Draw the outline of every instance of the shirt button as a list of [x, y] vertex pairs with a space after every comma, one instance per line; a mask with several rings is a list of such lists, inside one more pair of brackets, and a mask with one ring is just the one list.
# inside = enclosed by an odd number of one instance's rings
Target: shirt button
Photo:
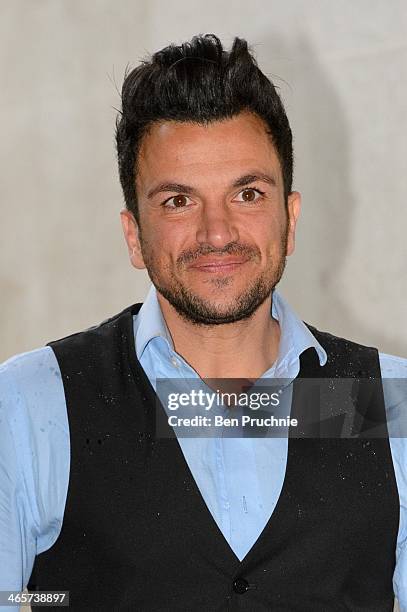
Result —
[[233, 583], [233, 589], [236, 593], [240, 594], [244, 594], [249, 588], [249, 583], [243, 578], [237, 578]]
[[172, 362], [173, 366], [178, 367], [178, 362], [176, 358], [174, 357], [171, 358], [171, 364]]

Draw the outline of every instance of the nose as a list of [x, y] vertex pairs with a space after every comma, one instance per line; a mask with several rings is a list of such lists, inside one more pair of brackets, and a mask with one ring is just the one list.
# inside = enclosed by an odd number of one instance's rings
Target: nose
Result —
[[228, 210], [225, 206], [217, 202], [203, 207], [196, 234], [196, 240], [201, 245], [209, 245], [214, 248], [221, 249], [231, 242], [238, 241], [239, 237], [238, 229], [232, 217], [232, 212]]

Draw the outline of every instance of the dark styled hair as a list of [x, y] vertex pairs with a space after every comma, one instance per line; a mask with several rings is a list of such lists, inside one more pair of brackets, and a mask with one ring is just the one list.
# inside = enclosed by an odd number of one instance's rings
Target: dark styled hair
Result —
[[213, 34], [193, 36], [191, 41], [177, 46], [172, 44], [155, 53], [126, 75], [122, 89], [122, 108], [116, 120], [116, 138], [119, 172], [126, 206], [139, 222], [136, 186], [137, 160], [142, 138], [155, 121], [169, 120], [202, 124], [232, 117], [245, 110], [255, 113], [265, 121], [280, 162], [283, 178], [285, 200], [292, 189], [293, 155], [291, 129], [281, 100], [273, 84], [260, 70], [244, 39], [235, 37], [231, 51], [225, 51], [219, 38]]

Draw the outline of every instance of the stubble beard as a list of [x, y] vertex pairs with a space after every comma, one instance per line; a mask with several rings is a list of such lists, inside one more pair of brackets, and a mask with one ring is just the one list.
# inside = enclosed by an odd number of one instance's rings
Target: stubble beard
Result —
[[[140, 242], [144, 261], [149, 276], [156, 289], [174, 308], [183, 319], [192, 324], [202, 326], [208, 326], [228, 324], [250, 318], [271, 294], [283, 275], [286, 263], [287, 230], [281, 240], [277, 261], [270, 261], [269, 266], [243, 290], [239, 296], [235, 298], [225, 307], [219, 307], [208, 298], [202, 298], [187, 287], [176, 277], [173, 271], [169, 271], [169, 279], [164, 283], [157, 271], [156, 259], [151, 248], [142, 238], [140, 233]], [[202, 248], [198, 251], [185, 253], [178, 258], [177, 265], [182, 265], [204, 255], [212, 253], [221, 254], [239, 255], [244, 254], [253, 257], [260, 257], [260, 252], [252, 247], [230, 243], [221, 251], [210, 248]], [[234, 280], [229, 277], [219, 277], [211, 279], [213, 290], [221, 291]]]

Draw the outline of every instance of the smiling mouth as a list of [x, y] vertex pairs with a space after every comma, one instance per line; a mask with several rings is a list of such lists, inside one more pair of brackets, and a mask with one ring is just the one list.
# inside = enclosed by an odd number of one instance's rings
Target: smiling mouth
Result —
[[203, 261], [199, 261], [190, 266], [191, 269], [206, 273], [227, 273], [232, 272], [241, 268], [243, 264], [247, 263], [248, 259], [223, 258], [215, 260], [213, 259]]

